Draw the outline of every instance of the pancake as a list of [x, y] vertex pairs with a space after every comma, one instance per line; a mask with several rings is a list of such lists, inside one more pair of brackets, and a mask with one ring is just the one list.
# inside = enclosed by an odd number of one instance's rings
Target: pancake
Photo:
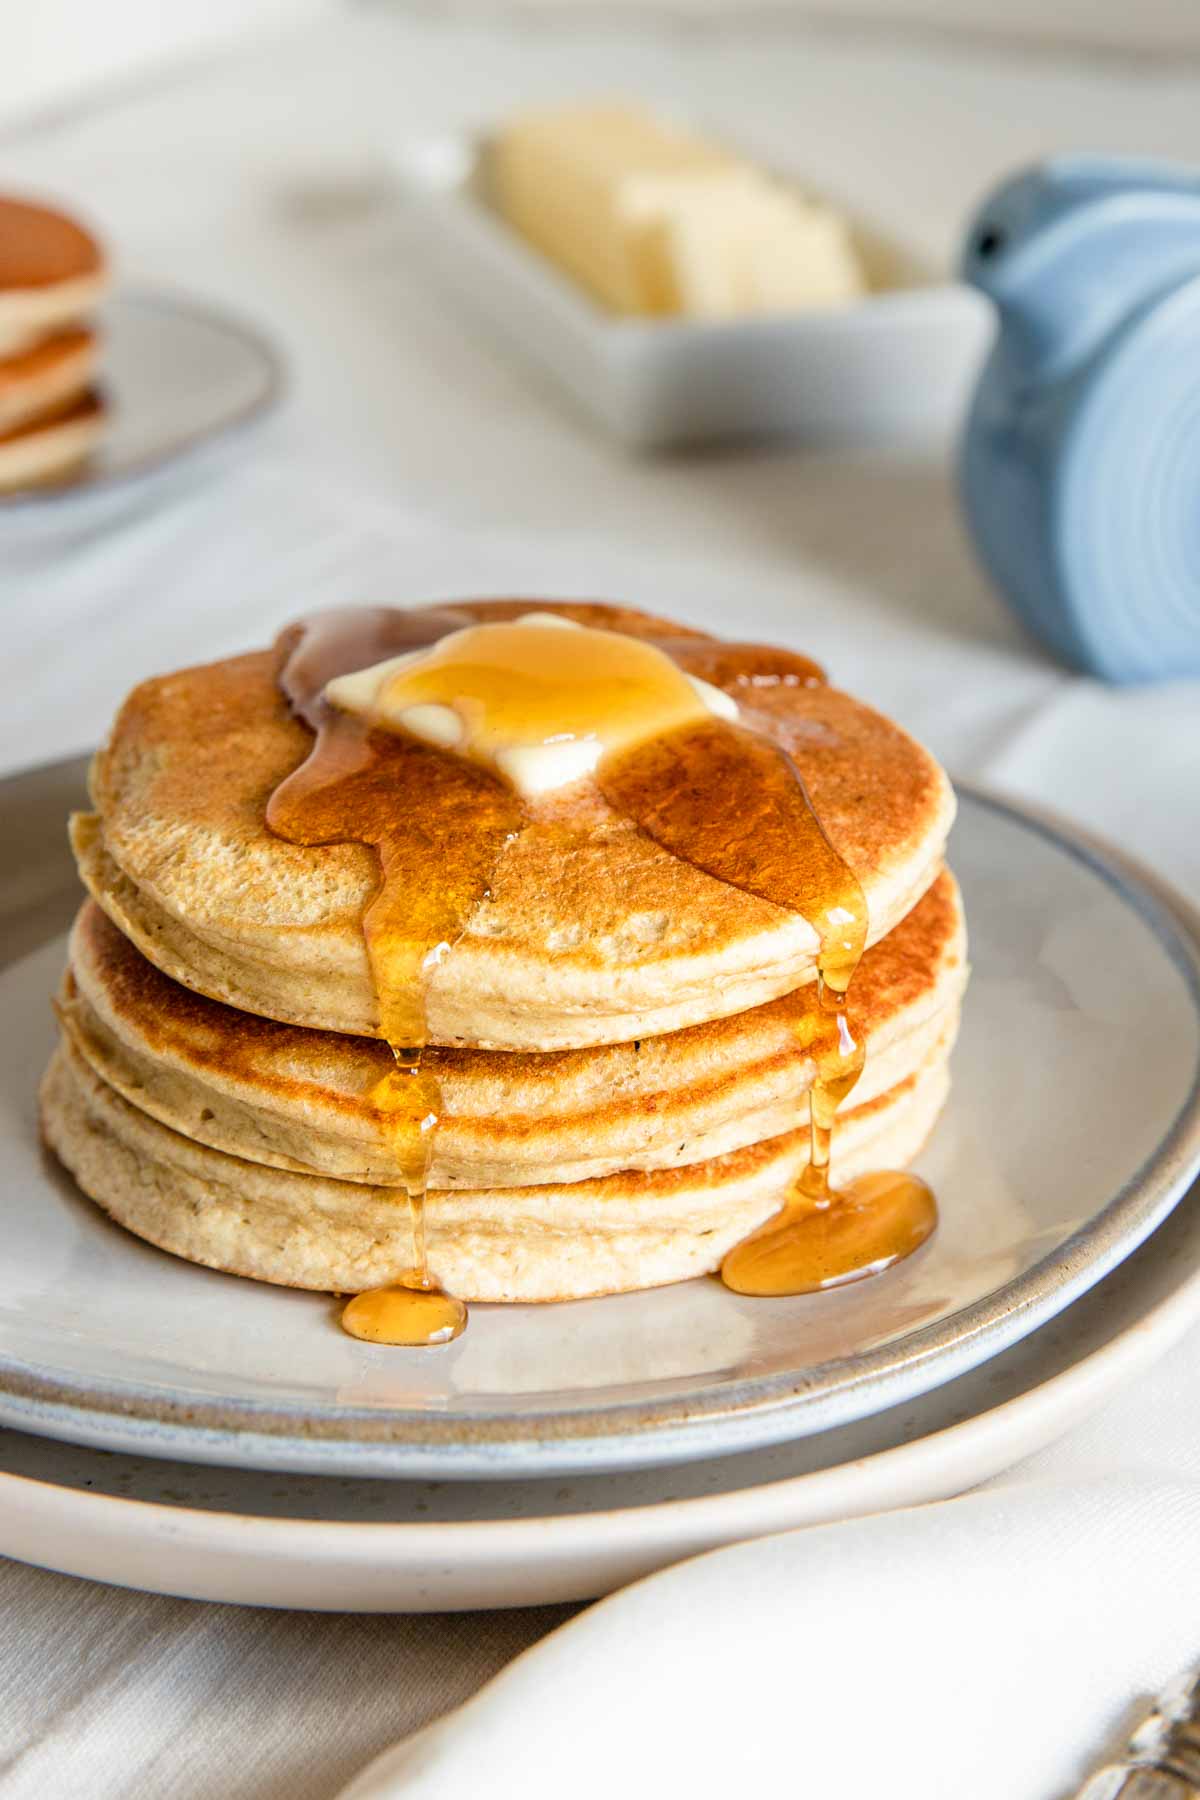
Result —
[[[117, 1222], [146, 1240], [195, 1263], [273, 1283], [338, 1292], [361, 1291], [399, 1278], [412, 1264], [408, 1208], [388, 1190], [266, 1167], [191, 1142], [120, 1098], [65, 1041], [50, 1063], [40, 1091], [44, 1139], [88, 1194]], [[700, 1164], [652, 1172], [625, 1172], [577, 1183], [435, 1192], [426, 1202], [429, 1267], [446, 1290], [467, 1301], [548, 1301], [647, 1288], [716, 1270], [726, 1251], [774, 1212], [807, 1159], [807, 1132], [794, 1131]], [[838, 1126], [838, 1179], [912, 1160], [930, 1132], [948, 1091], [947, 1041], [900, 1087], [846, 1113]]]
[[0, 197], [0, 356], [11, 356], [85, 316], [101, 298], [108, 284], [108, 273], [101, 245], [81, 224], [55, 209], [12, 198]]
[[[378, 880], [373, 852], [356, 843], [309, 849], [280, 841], [264, 824], [269, 795], [309, 752], [312, 734], [289, 711], [275, 684], [275, 657], [263, 651], [143, 683], [127, 700], [91, 770], [95, 812], [75, 819], [72, 839], [85, 884], [119, 927], [159, 968], [187, 987], [264, 1018], [362, 1036], [381, 1035], [360, 920]], [[429, 975], [425, 999], [429, 1039], [439, 1045], [547, 1052], [656, 1036], [761, 1005], [815, 977], [816, 933], [795, 915], [706, 875], [676, 858], [604, 804], [593, 784], [580, 783], [528, 803], [528, 822], [502, 852], [487, 898], [476, 905], [462, 937]], [[937, 875], [954, 805], [948, 780], [932, 757], [890, 722], [833, 688], [781, 686], [754, 696], [795, 753], [825, 831], [864, 885], [874, 943], [914, 906]], [[532, 607], [639, 636], [702, 635], [624, 608], [518, 600], [455, 606], [478, 620], [518, 616]], [[421, 829], [421, 793], [400, 793], [397, 802]]]
[[81, 397], [55, 409], [37, 421], [0, 434], [0, 492], [11, 492], [65, 481], [80, 468], [102, 438], [107, 410], [98, 393], [90, 390]]
[[[812, 985], [754, 1010], [640, 1042], [545, 1054], [442, 1050], [427, 1055], [444, 1101], [428, 1179], [431, 1187], [521, 1186], [696, 1163], [789, 1130], [805, 1119], [804, 1097], [814, 1073], [802, 1036], [816, 998]], [[148, 963], [93, 902], [86, 902], [75, 925], [58, 1012], [73, 1045], [104, 1082], [150, 1115], [192, 1139], [251, 1161], [369, 1183], [399, 1181], [403, 1174], [369, 1093], [390, 1067], [385, 1045], [258, 1019], [182, 989]], [[967, 971], [960, 895], [945, 869], [913, 911], [864, 957], [853, 988], [855, 1021], [867, 1044], [867, 1063], [853, 1096], [860, 1105], [903, 1082], [953, 1030]]]
[[95, 375], [98, 359], [98, 340], [94, 332], [81, 328], [73, 328], [57, 334], [34, 347], [0, 362], [0, 433], [7, 433], [36, 422], [81, 397]]

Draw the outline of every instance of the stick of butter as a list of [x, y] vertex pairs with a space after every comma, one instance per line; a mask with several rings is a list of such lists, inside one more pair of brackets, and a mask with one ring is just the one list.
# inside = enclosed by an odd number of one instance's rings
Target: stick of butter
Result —
[[844, 218], [827, 206], [807, 200], [753, 165], [641, 110], [617, 104], [599, 104], [520, 114], [497, 135], [488, 158], [489, 191], [500, 214], [529, 242], [615, 312], [710, 319], [844, 303], [861, 295], [867, 285]]

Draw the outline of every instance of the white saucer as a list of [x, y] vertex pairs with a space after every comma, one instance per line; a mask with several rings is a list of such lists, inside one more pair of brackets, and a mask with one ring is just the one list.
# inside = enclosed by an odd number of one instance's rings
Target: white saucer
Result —
[[281, 399], [285, 368], [278, 350], [256, 327], [222, 310], [179, 294], [121, 291], [104, 305], [98, 323], [102, 341], [101, 385], [109, 410], [104, 437], [84, 467], [69, 481], [0, 496], [2, 513], [35, 517], [89, 500], [98, 502], [127, 487], [159, 475], [263, 418]]
[[1062, 1316], [990, 1363], [911, 1404], [788, 1446], [669, 1470], [561, 1481], [414, 1483], [253, 1474], [103, 1453], [0, 1431], [0, 1554], [94, 1579], [198, 1599], [340, 1611], [413, 1611], [529, 1605], [592, 1597], [697, 1552], [768, 1532], [943, 1498], [962, 1491], [1050, 1443], [1163, 1353], [1200, 1317], [1200, 1192], [1194, 1193], [1125, 1264]]

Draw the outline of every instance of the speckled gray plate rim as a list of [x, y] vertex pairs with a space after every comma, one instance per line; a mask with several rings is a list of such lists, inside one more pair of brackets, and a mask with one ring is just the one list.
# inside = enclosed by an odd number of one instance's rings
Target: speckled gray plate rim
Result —
[[[615, 1299], [540, 1310], [547, 1344], [600, 1319], [602, 1347], [636, 1320], [654, 1356], [654, 1317], [701, 1303], [705, 1319], [734, 1318], [747, 1348], [740, 1370], [611, 1383], [599, 1399], [577, 1384], [547, 1403], [539, 1393], [442, 1394], [415, 1406], [359, 1402], [335, 1386], [323, 1400], [268, 1405], [237, 1391], [188, 1391], [167, 1381], [124, 1382], [62, 1369], [21, 1353], [0, 1333], [0, 1424], [92, 1446], [244, 1467], [344, 1474], [442, 1478], [509, 1477], [631, 1469], [758, 1448], [841, 1424], [910, 1399], [994, 1356], [1058, 1313], [1129, 1255], [1170, 1211], [1200, 1167], [1200, 931], [1192, 909], [1149, 874], [1064, 826], [1006, 801], [961, 789], [962, 821], [957, 829], [976, 967], [966, 1011], [958, 1088], [927, 1158], [945, 1210], [947, 1311], [926, 1324], [903, 1330], [905, 1280], [925, 1306], [938, 1265], [929, 1248], [900, 1271], [834, 1294], [793, 1302], [745, 1303], [709, 1282]], [[1023, 1030], [1036, 1039], [1060, 1018], [1088, 1034], [1089, 1055], [1121, 1040], [1130, 1020], [1097, 1019], [1072, 999], [1072, 984], [1087, 986], [1089, 907], [1103, 920], [1106, 944], [1120, 921], [1155, 979], [1181, 1054], [1146, 1077], [1157, 1095], [1170, 1077], [1169, 1113], [1130, 1171], [1082, 1216], [1039, 1216], [1043, 1177], [1061, 1186], [1077, 1152], [1073, 1139], [1063, 1146], [1064, 1164], [1047, 1176], [1044, 1121], [1015, 1163], [1023, 1235], [1018, 1248], [1029, 1264], [958, 1306], [951, 1284], [977, 1284], [1016, 1253], [1003, 1237], [1016, 1213], [986, 1202], [1000, 1132], [982, 1155], [990, 1117], [1017, 1131], [1031, 1092], [1021, 1081], [1059, 1088], [1069, 1074], [1056, 1039], [1047, 1039], [1050, 1064], [1028, 1071], [1013, 1055]], [[60, 932], [78, 898], [60, 824], [81, 786], [83, 763], [77, 760], [0, 782], [0, 828], [17, 851], [0, 882], [0, 911], [7, 938], [0, 971]], [[880, 1312], [870, 1347], [787, 1362], [792, 1333], [815, 1322], [818, 1345]], [[1037, 925], [1039, 870], [1080, 888], [1078, 928], [1055, 935], [1056, 908], [1051, 896]], [[1101, 1092], [1088, 1103], [1085, 1066], [1067, 1124], [1084, 1145], [1112, 1112]], [[1024, 905], [1048, 945], [1034, 983], [1006, 923]], [[518, 1321], [490, 1307], [484, 1346], [498, 1354]], [[182, 1266], [161, 1257], [163, 1284]], [[1111, 1064], [1104, 1079], [1127, 1078], [1126, 1064]], [[1126, 1008], [1137, 1005], [1140, 989], [1126, 984]], [[1120, 967], [1103, 994], [1122, 993]], [[1025, 1023], [1045, 989], [1045, 1013]], [[395, 1363], [367, 1362], [367, 1375]]]

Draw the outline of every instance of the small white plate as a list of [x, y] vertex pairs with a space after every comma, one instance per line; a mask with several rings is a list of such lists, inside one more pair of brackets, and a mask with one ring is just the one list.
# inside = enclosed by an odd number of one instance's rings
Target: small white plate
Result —
[[4, 512], [37, 512], [76, 504], [156, 475], [262, 419], [278, 402], [285, 386], [281, 354], [257, 329], [221, 310], [180, 295], [123, 290], [105, 304], [97, 322], [103, 345], [99, 382], [110, 410], [106, 430], [99, 446], [80, 473], [67, 482], [0, 496]]
[[1190, 917], [1129, 872], [1066, 835], [995, 801], [965, 795], [949, 852], [965, 893], [973, 966], [949, 1109], [920, 1165], [942, 1199], [942, 1226], [929, 1246], [885, 1276], [826, 1294], [785, 1301], [750, 1301], [704, 1279], [642, 1294], [548, 1307], [476, 1307], [465, 1337], [433, 1352], [402, 1352], [359, 1343], [342, 1334], [328, 1299], [222, 1276], [165, 1256], [113, 1227], [38, 1147], [33, 1090], [53, 1036], [48, 1000], [63, 955], [57, 928], [75, 900], [74, 876], [56, 831], [80, 768], [69, 765], [0, 783], [0, 833], [13, 854], [0, 878], [0, 914], [26, 907], [6, 936], [13, 949], [41, 944], [0, 973], [0, 1166], [5, 1264], [0, 1293], [0, 1424], [103, 1448], [235, 1466], [344, 1474], [455, 1478], [592, 1474], [755, 1449], [845, 1425], [954, 1379], [1045, 1323], [1108, 1273], [1167, 1215], [1200, 1166], [1200, 954]]
[[1064, 1315], [983, 1367], [914, 1402], [832, 1432], [779, 1448], [657, 1471], [550, 1482], [390, 1482], [261, 1474], [112, 1455], [0, 1430], [0, 1554], [92, 1579], [196, 1599], [341, 1612], [469, 1610], [590, 1599], [700, 1551], [777, 1531], [949, 1498], [1047, 1446], [1165, 1352], [1200, 1318], [1200, 1192], [1195, 1192], [1134, 1256]]
[[401, 144], [387, 152], [422, 258], [462, 300], [532, 365], [544, 371], [617, 438], [637, 448], [658, 448], [755, 435], [785, 434], [811, 441], [876, 443], [944, 437], [958, 423], [992, 329], [991, 314], [979, 296], [927, 266], [868, 221], [851, 213], [851, 226], [878, 289], [861, 301], [840, 307], [724, 322], [631, 319], [610, 314], [510, 229], [486, 203], [486, 137], [461, 135]]

